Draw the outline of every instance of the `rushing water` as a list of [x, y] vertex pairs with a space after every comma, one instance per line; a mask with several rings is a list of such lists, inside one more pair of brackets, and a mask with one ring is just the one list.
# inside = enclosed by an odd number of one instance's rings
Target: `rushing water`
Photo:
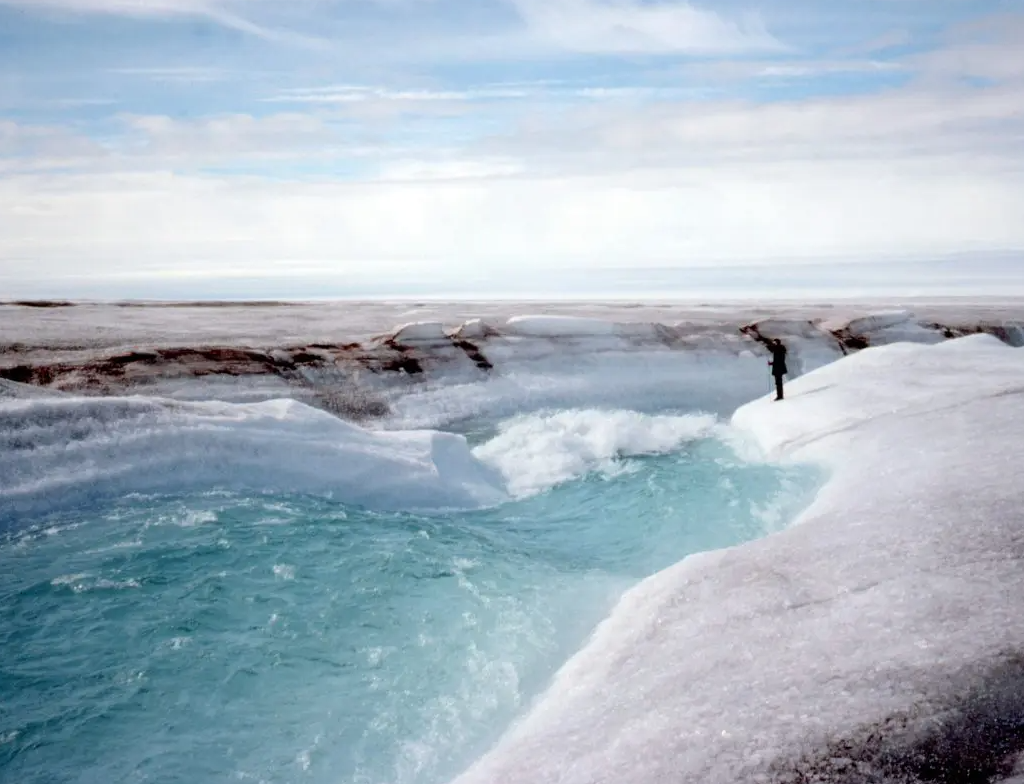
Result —
[[[521, 443], [537, 444], [537, 436], [513, 427], [502, 438], [480, 446], [477, 452], [517, 482], [520, 498], [490, 509], [442, 513], [376, 512], [311, 495], [186, 489], [174, 494], [124, 495], [71, 512], [54, 512], [7, 531], [0, 547], [0, 779], [23, 784], [66, 782], [366, 782], [444, 782], [485, 751], [534, 698], [630, 585], [694, 552], [727, 546], [764, 535], [784, 525], [806, 503], [818, 480], [812, 471], [745, 461], [713, 429], [691, 440], [611, 445], [603, 452], [566, 425], [530, 454]], [[543, 457], [547, 486], [529, 465]]]

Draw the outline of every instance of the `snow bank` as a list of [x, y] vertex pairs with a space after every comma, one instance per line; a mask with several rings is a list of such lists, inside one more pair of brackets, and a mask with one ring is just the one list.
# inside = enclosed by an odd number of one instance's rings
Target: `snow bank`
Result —
[[481, 319], [471, 319], [463, 323], [455, 330], [450, 334], [454, 339], [461, 340], [478, 340], [485, 337], [497, 334], [497, 331], [489, 324]]
[[399, 326], [389, 336], [395, 343], [406, 344], [449, 344], [450, 340], [446, 334], [443, 325], [439, 322], [415, 322]]
[[[858, 353], [788, 384], [786, 405], [777, 405], [763, 399], [739, 409], [733, 417], [734, 424], [753, 435], [768, 454], [816, 459], [832, 463], [842, 460], [832, 444], [836, 436], [864, 423], [893, 422], [912, 415], [916, 421], [932, 413], [930, 409], [953, 411], [993, 395], [997, 397], [1021, 390], [1024, 356], [989, 335], [975, 335], [925, 348], [912, 344], [896, 344]], [[827, 446], [824, 453], [805, 454], [800, 450], [819, 440]], [[922, 448], [933, 440], [932, 435], [925, 430], [917, 431]]]
[[222, 488], [259, 491], [295, 491], [325, 495], [354, 504], [383, 509], [430, 509], [490, 505], [507, 499], [500, 474], [473, 457], [463, 436], [429, 431], [373, 433], [291, 399], [252, 404], [174, 402], [152, 398], [63, 398], [0, 401], [0, 521], [133, 492], [174, 492]]
[[509, 335], [546, 338], [612, 336], [617, 334], [615, 322], [602, 319], [566, 316], [540, 316], [522, 315], [508, 319], [502, 331]]
[[831, 478], [796, 526], [761, 541], [688, 559], [629, 591], [586, 646], [556, 676], [549, 690], [497, 747], [457, 780], [461, 784], [648, 782], [899, 782], [995, 780], [1024, 749], [1024, 485], [1017, 474], [1024, 454], [1024, 354], [980, 335], [935, 346], [896, 345], [865, 351], [793, 381], [782, 404], [760, 400], [737, 411], [733, 421], [776, 459], [818, 462], [831, 470]]
[[565, 339], [593, 339], [609, 338], [635, 342], [642, 342], [661, 339], [671, 334], [671, 329], [665, 325], [652, 322], [636, 321], [623, 322], [605, 319], [553, 315], [549, 316], [536, 316], [524, 315], [510, 318], [497, 333], [515, 337], [543, 338], [552, 340]]
[[845, 326], [850, 331], [859, 334], [886, 329], [907, 323], [913, 318], [913, 314], [905, 310], [879, 312], [850, 320]]

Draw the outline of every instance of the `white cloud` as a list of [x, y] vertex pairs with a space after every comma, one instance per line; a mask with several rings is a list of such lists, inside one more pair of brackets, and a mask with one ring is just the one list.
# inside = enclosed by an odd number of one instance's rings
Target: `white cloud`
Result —
[[757, 19], [752, 17], [741, 22], [728, 20], [714, 12], [700, 9], [686, 2], [645, 3], [638, 0], [512, 0], [534, 36], [569, 51], [596, 53], [724, 53], [782, 48]]
[[956, 45], [916, 58], [913, 63], [927, 75], [954, 77], [972, 77], [1000, 81], [1019, 80], [1024, 79], [1024, 34], [1018, 40], [993, 43], [968, 43]]
[[913, 41], [910, 33], [905, 30], [891, 30], [846, 51], [850, 54], [865, 54], [876, 53], [909, 45]]
[[306, 114], [284, 113], [260, 117], [243, 114], [220, 115], [193, 120], [182, 120], [163, 115], [120, 115], [118, 133], [108, 132], [102, 145], [62, 127], [28, 126], [0, 120], [0, 170], [10, 173], [67, 169], [114, 172], [158, 170], [170, 167], [196, 168], [213, 165], [231, 165], [312, 158], [323, 161], [344, 157], [349, 159], [379, 153], [379, 148], [352, 142], [338, 129], [317, 116]]
[[412, 158], [395, 160], [387, 163], [380, 169], [377, 179], [384, 181], [405, 181], [412, 182], [483, 179], [492, 181], [497, 179], [513, 177], [524, 173], [521, 165], [515, 161], [497, 158], [487, 159], [468, 159], [455, 156], [447, 157], [435, 155], [431, 160], [424, 160]]
[[347, 104], [390, 101], [407, 103], [462, 102], [489, 100], [504, 100], [528, 97], [531, 93], [527, 89], [499, 86], [467, 90], [395, 89], [377, 86], [359, 85], [337, 85], [331, 86], [286, 89], [265, 101], [269, 102], [323, 104]]
[[692, 61], [677, 67], [673, 72], [690, 83], [702, 85], [707, 92], [713, 89], [734, 88], [737, 82], [756, 88], [763, 87], [765, 82], [773, 84], [790, 81], [819, 79], [837, 75], [870, 75], [909, 73], [910, 69], [907, 63], [896, 59], [866, 59], [862, 57], [833, 58], [829, 59], [801, 57], [795, 54], [782, 56], [758, 58], [745, 57], [741, 58]]
[[205, 13], [218, 5], [216, 0], [0, 0], [3, 4], [27, 6], [38, 9], [52, 9], [78, 13], [103, 13], [141, 16], [146, 15], [192, 14]]
[[918, 68], [925, 77], [970, 77], [1006, 82], [1024, 80], [1024, 14], [1008, 14], [989, 17], [955, 27], [947, 37], [947, 42], [936, 50], [910, 58], [909, 62]]
[[228, 163], [235, 159], [257, 156], [293, 156], [308, 152], [312, 147], [322, 152], [329, 147], [340, 143], [339, 135], [319, 118], [308, 114], [278, 114], [259, 118], [244, 114], [214, 116], [191, 121], [180, 120], [161, 115], [125, 116], [123, 120], [129, 132], [127, 151], [142, 153], [159, 158], [172, 157], [208, 160], [215, 159]]
[[25, 125], [0, 119], [0, 166], [5, 161], [16, 162], [58, 158], [68, 160], [84, 157], [95, 157], [105, 154], [100, 146], [61, 126]]
[[91, 276], [192, 272], [213, 277], [235, 270], [311, 269], [333, 274], [392, 266], [440, 276], [499, 267], [542, 270], [553, 265], [687, 265], [715, 259], [820, 258], [832, 255], [881, 255], [1024, 247], [1024, 196], [1019, 177], [995, 167], [967, 168], [958, 160], [927, 160], [919, 162], [886, 162], [720, 165], [644, 174], [391, 183], [286, 183], [237, 178], [229, 180], [156, 174], [88, 176], [10, 177], [0, 180], [0, 266], [8, 278], [87, 273]]
[[[692, 99], [686, 79], [672, 86], [529, 83], [457, 89], [418, 86], [406, 89], [341, 84], [281, 90], [264, 107], [296, 109], [263, 117], [235, 114], [187, 120], [158, 115], [124, 115], [99, 143], [59, 127], [0, 124], [0, 281], [64, 275], [275, 275], [298, 269], [317, 275], [403, 269], [426, 274], [502, 266], [542, 271], [552, 265], [683, 265], [713, 260], [939, 253], [1024, 246], [1024, 108], [1017, 32], [1005, 29], [957, 37], [931, 55], [892, 61], [719, 60], [704, 67], [772, 79], [808, 78], [827, 72], [900, 68], [929, 77], [882, 92], [767, 102]], [[589, 0], [518, 0], [533, 39], [579, 52], [744, 52], [775, 44], [757, 24], [741, 25], [689, 5]], [[283, 161], [320, 174], [318, 182], [198, 176], [197, 169], [254, 163], [267, 172]], [[150, 13], [210, 13], [208, 2], [161, 2], [146, 4]], [[349, 181], [326, 181], [335, 163], [363, 173]], [[983, 89], [960, 83], [963, 75], [995, 80]], [[190, 78], [174, 69], [139, 76]], [[85, 4], [116, 6], [120, 0], [81, 0]], [[377, 123], [398, 116], [402, 124]]]
[[[381, 88], [328, 87], [297, 90], [296, 95], [351, 95], [327, 113], [287, 112], [258, 117], [241, 113], [186, 120], [157, 115], [122, 115], [120, 133], [107, 133], [102, 146], [59, 128], [0, 126], [0, 148], [8, 171], [77, 166], [111, 171], [218, 166], [287, 160], [303, 162], [307, 171], [333, 161], [371, 160], [389, 176], [435, 178], [452, 169], [454, 176], [527, 176], [581, 173], [614, 173], [653, 167], [675, 169], [729, 161], [751, 162], [889, 160], [958, 155], [969, 165], [972, 157], [1003, 157], [1007, 168], [1020, 168], [1024, 127], [1024, 94], [1012, 85], [977, 88], [915, 85], [875, 94], [759, 103], [716, 100], [681, 100], [673, 90], [646, 88], [572, 88], [556, 95], [517, 87], [507, 94], [501, 88], [464, 91], [388, 90]], [[493, 102], [478, 95], [509, 95]]]
[[126, 76], [135, 76], [159, 82], [186, 84], [208, 83], [226, 81], [230, 75], [227, 71], [218, 69], [190, 66], [167, 66], [165, 67], [128, 68], [111, 69], [111, 73]]
[[101, 14], [143, 18], [202, 17], [222, 26], [267, 40], [316, 46], [322, 45], [322, 41], [286, 30], [260, 25], [237, 12], [237, 6], [253, 5], [260, 0], [0, 0], [0, 5], [20, 6], [33, 11], [46, 11], [76, 14]]
[[779, 61], [756, 64], [752, 63], [737, 63], [727, 64], [735, 66], [748, 76], [757, 77], [802, 78], [838, 74], [865, 74], [900, 71], [904, 69], [900, 63], [875, 60], [842, 60], [810, 61]]
[[883, 161], [935, 155], [1003, 156], [1011, 168], [1021, 166], [1021, 133], [1024, 128], [1024, 92], [1008, 87], [981, 89], [924, 89], [914, 87], [855, 97], [832, 97], [761, 104], [738, 102], [653, 102], [624, 111], [614, 105], [586, 106], [553, 120], [540, 116], [524, 118], [519, 133], [492, 142], [488, 149], [492, 154], [519, 155], [560, 171], [623, 168], [642, 166], [678, 166], [727, 161], [762, 161], [845, 160]]

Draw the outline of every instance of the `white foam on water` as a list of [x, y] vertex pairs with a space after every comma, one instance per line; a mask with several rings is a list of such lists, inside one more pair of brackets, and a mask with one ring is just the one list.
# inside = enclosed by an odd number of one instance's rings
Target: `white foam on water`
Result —
[[95, 590], [119, 590], [140, 588], [141, 584], [137, 579], [115, 580], [101, 578], [85, 573], [76, 573], [53, 578], [50, 582], [51, 586], [57, 588], [65, 587], [77, 594]]
[[283, 580], [295, 580], [295, 568], [293, 565], [283, 564], [275, 564], [273, 567], [273, 572], [276, 577]]
[[647, 415], [633, 411], [585, 409], [519, 416], [502, 423], [499, 435], [473, 450], [476, 457], [501, 471], [512, 494], [521, 497], [541, 492], [563, 482], [596, 471], [611, 473], [621, 469], [621, 457], [661, 454], [676, 450], [687, 442], [710, 435], [716, 429], [717, 419], [710, 415]]

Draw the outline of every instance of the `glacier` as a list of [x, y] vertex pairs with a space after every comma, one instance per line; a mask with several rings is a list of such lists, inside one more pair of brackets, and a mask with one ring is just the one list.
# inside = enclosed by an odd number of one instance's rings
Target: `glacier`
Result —
[[[1024, 634], [1018, 622], [1024, 586], [1024, 485], [1018, 477], [1024, 446], [1024, 334], [1019, 303], [889, 303], [859, 305], [681, 306], [578, 305], [518, 316], [489, 305], [319, 305], [272, 308], [126, 308], [124, 322], [110, 327], [111, 305], [53, 309], [44, 318], [1, 305], [0, 416], [5, 416], [0, 510], [17, 515], [102, 492], [120, 493], [127, 473], [141, 466], [141, 491], [182, 481], [339, 494], [347, 500], [387, 509], [394, 499], [424, 508], [483, 506], [534, 493], [628, 454], [658, 454], [724, 425], [755, 460], [821, 467], [829, 476], [812, 503], [788, 528], [756, 541], [690, 557], [634, 586], [496, 745], [458, 778], [457, 784], [647, 782], [1024, 782]], [[787, 341], [794, 371], [784, 403], [770, 401], [762, 342], [774, 336]], [[467, 436], [437, 431], [483, 416], [518, 416], [475, 446]], [[708, 416], [664, 414], [681, 403]], [[301, 330], [294, 320], [299, 312], [312, 315]], [[228, 467], [242, 453], [246, 470]]]

